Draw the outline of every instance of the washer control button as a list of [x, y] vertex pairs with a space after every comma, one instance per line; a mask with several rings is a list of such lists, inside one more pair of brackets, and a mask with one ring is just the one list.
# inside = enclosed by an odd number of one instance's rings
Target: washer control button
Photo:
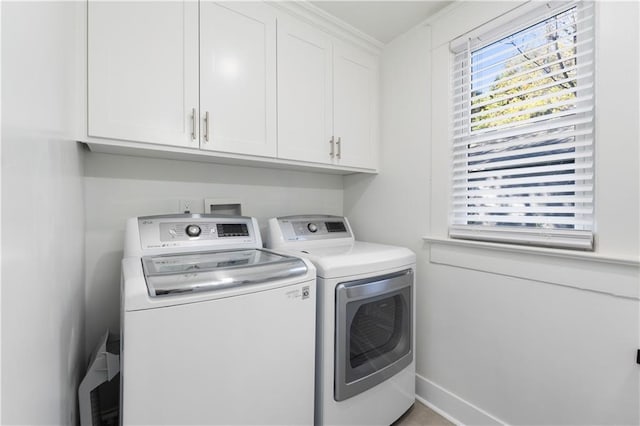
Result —
[[317, 232], [318, 228], [316, 224], [312, 223], [309, 223], [307, 226], [308, 230], [313, 233]]
[[201, 228], [197, 225], [193, 225], [193, 224], [187, 226], [185, 231], [188, 236], [191, 237], [198, 237], [201, 233]]

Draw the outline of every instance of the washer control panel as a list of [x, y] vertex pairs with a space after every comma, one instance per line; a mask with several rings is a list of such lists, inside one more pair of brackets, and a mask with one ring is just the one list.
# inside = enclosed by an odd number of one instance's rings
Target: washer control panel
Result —
[[215, 223], [199, 222], [200, 223], [168, 222], [168, 223], [159, 223], [159, 241], [179, 241], [202, 240], [211, 240], [217, 238], [217, 227]]
[[257, 226], [254, 226], [254, 219], [246, 217], [226, 217], [207, 215], [176, 215], [170, 216], [138, 217], [138, 226], [140, 237], [140, 241], [142, 249], [173, 247], [186, 247], [206, 245], [223, 248], [229, 244], [248, 243], [254, 244], [261, 241], [258, 232]]

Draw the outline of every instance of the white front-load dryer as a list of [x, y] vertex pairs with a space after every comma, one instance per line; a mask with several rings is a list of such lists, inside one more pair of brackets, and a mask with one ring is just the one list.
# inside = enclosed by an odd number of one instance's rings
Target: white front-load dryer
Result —
[[248, 425], [313, 424], [314, 411], [315, 301], [315, 268], [307, 260], [263, 250], [257, 220], [246, 217], [195, 215], [171, 215], [133, 218], [128, 221], [123, 262], [121, 338], [122, 373], [121, 390], [121, 424], [128, 425]]
[[317, 272], [316, 387], [315, 425], [390, 425], [415, 403], [414, 319], [415, 281], [415, 254], [407, 248], [356, 241], [347, 219], [339, 216], [308, 215], [273, 218], [269, 221], [267, 247], [277, 251], [304, 257], [315, 265]]

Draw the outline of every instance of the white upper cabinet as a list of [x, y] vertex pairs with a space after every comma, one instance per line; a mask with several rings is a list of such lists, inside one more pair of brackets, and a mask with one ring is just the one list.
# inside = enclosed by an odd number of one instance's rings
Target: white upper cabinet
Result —
[[309, 25], [293, 20], [280, 19], [278, 25], [278, 158], [370, 169], [377, 169], [378, 83], [378, 68], [377, 57], [355, 47], [347, 45], [334, 39], [327, 34]]
[[272, 8], [264, 3], [244, 2], [221, 2], [201, 1], [200, 6], [200, 81], [201, 149], [271, 157], [276, 156], [276, 15]]
[[332, 58], [332, 44], [329, 35], [296, 20], [281, 18], [278, 23], [278, 157], [285, 159], [330, 163], [330, 141], [333, 135]]
[[87, 5], [87, 130], [83, 138], [96, 151], [212, 161], [220, 160], [265, 166], [296, 167], [343, 172], [377, 171], [378, 131], [378, 56], [370, 53], [380, 47], [326, 20], [316, 19], [308, 7], [291, 2], [229, 1], [116, 1], [88, 0]]
[[88, 113], [87, 132], [90, 137], [107, 138], [191, 147], [198, 147], [197, 115], [198, 101], [198, 4], [193, 2], [131, 2], [89, 1], [88, 6], [88, 76], [87, 89]]
[[376, 168], [378, 151], [377, 147], [378, 127], [378, 99], [379, 95], [378, 82], [378, 69], [377, 58], [351, 46], [340, 43], [334, 43], [334, 136], [336, 145], [336, 155], [340, 165], [365, 168]]

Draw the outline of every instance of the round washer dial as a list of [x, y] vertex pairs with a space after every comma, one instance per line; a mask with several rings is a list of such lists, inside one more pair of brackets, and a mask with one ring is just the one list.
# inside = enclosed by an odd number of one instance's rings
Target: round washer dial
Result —
[[186, 234], [190, 237], [198, 237], [201, 233], [201, 228], [197, 225], [192, 224], [187, 226], [185, 230]]

